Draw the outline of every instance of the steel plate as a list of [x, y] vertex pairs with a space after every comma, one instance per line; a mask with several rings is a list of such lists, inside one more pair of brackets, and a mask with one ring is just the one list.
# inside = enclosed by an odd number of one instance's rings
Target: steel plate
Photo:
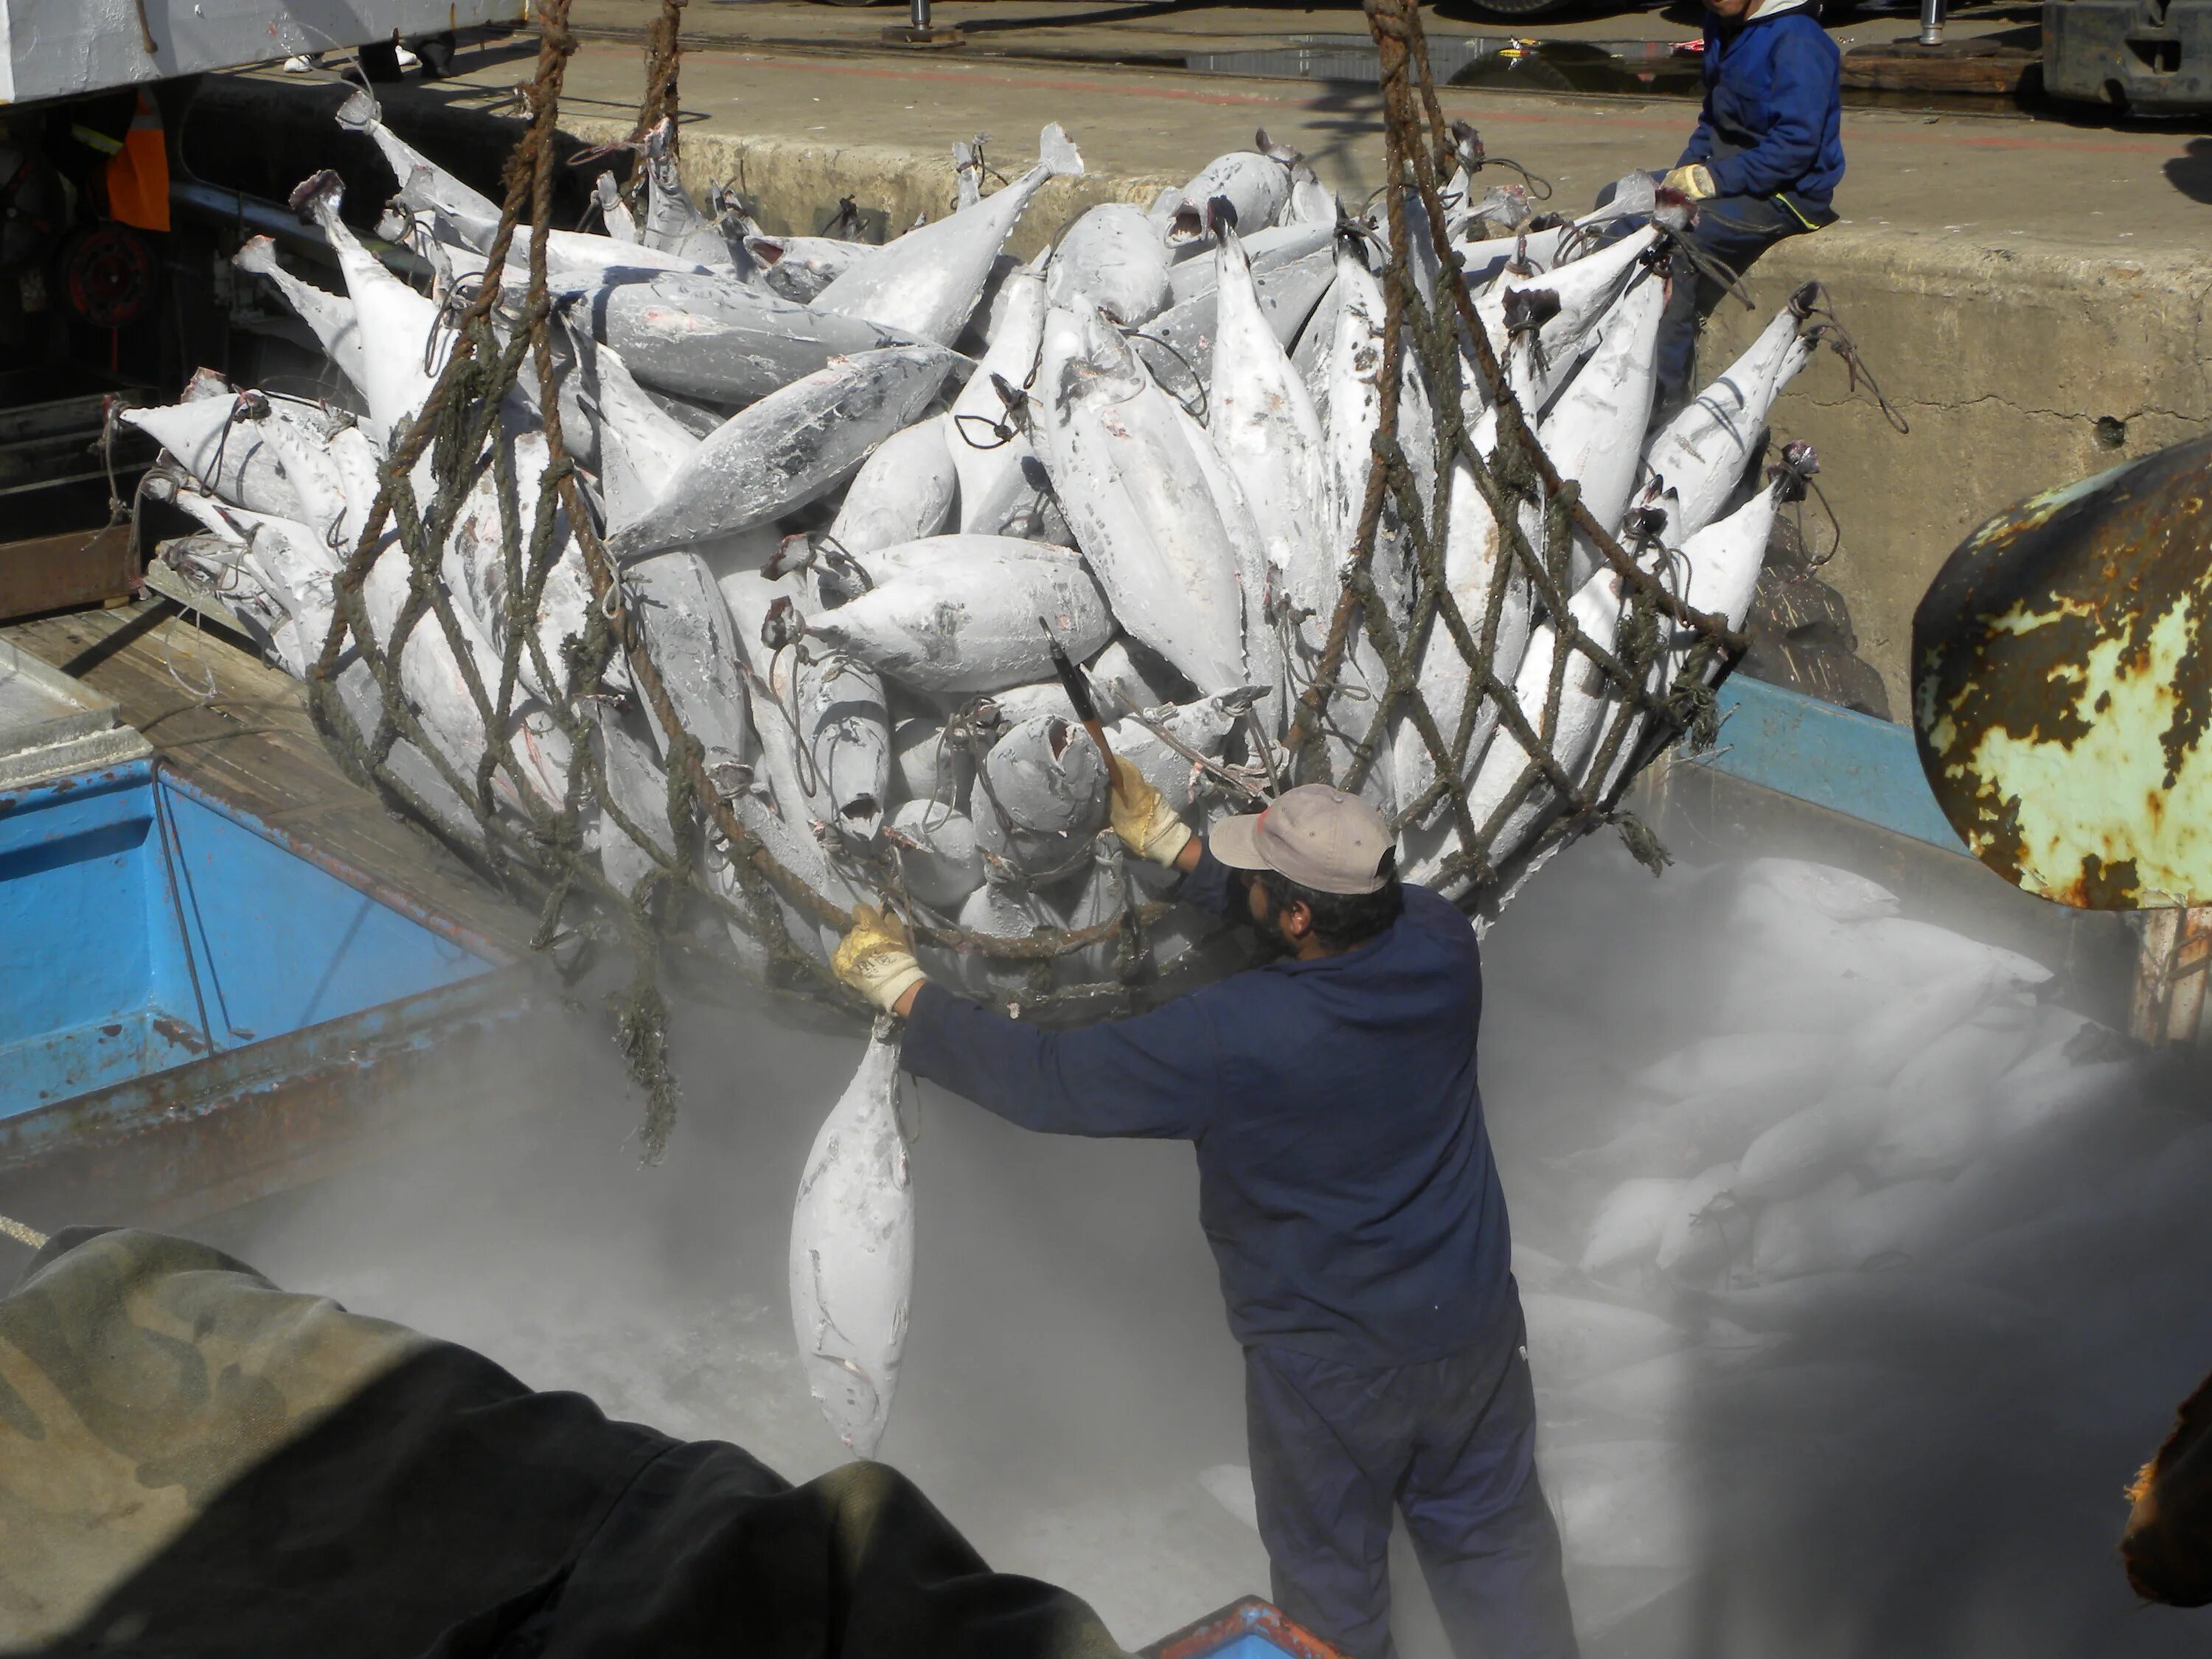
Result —
[[2207, 507], [2212, 439], [2198, 439], [2028, 500], [1987, 521], [1955, 550], [1917, 608], [1913, 631], [1914, 715], [1923, 768], [1946, 817], [1978, 859], [2027, 890], [2074, 907], [2128, 910], [2212, 901], [2212, 659], [2204, 647], [2212, 620], [2212, 514]]

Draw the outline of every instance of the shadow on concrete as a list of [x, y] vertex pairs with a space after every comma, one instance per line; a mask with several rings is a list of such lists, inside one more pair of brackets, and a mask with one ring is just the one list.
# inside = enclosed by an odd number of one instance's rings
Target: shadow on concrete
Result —
[[2184, 155], [2168, 159], [2163, 164], [2163, 172], [2178, 191], [2199, 204], [2212, 204], [2212, 138], [2200, 137], [2191, 141]]

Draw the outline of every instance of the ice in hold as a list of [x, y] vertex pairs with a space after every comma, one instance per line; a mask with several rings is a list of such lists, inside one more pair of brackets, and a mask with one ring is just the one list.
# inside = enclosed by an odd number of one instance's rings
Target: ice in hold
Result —
[[1249, 1468], [1243, 1465], [1222, 1464], [1209, 1467], [1200, 1474], [1200, 1485], [1230, 1514], [1256, 1531], [1259, 1526], [1256, 1499]]
[[907, 1146], [897, 1112], [899, 1050], [891, 1023], [879, 1022], [864, 1052], [858, 1072], [817, 1132], [799, 1185], [791, 1231], [789, 1280], [794, 1334], [811, 1392], [840, 1440], [860, 1458], [874, 1457], [889, 1420], [908, 1327], [914, 1274], [915, 1204]]
[[1580, 1261], [1582, 1272], [1603, 1276], [1620, 1268], [1633, 1266], [1655, 1257], [1669, 1215], [1686, 1182], [1672, 1177], [1632, 1177], [1620, 1183], [1601, 1203], [1592, 1222]]

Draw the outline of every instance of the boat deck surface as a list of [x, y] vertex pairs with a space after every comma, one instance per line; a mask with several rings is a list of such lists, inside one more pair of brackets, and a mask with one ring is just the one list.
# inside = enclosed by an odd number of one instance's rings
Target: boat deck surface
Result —
[[432, 836], [390, 812], [374, 793], [349, 777], [313, 725], [302, 685], [164, 600], [151, 597], [116, 609], [74, 611], [7, 624], [0, 635], [116, 700], [121, 718], [148, 738], [161, 767], [257, 817], [283, 834], [357, 870], [432, 915], [446, 917], [510, 955], [526, 956], [538, 918], [477, 875]]

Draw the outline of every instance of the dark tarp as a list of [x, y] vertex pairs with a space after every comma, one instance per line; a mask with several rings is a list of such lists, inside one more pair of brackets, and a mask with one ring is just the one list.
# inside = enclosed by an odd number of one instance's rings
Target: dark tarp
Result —
[[706, 1655], [1118, 1659], [1121, 1651], [1085, 1602], [1042, 1582], [993, 1572], [912, 1483], [883, 1464], [854, 1463], [796, 1487], [732, 1444], [678, 1442], [647, 1427], [609, 1420], [583, 1395], [533, 1391], [478, 1354], [275, 1285], [218, 1250], [152, 1233], [74, 1229], [56, 1236], [0, 1307], [0, 1647], [10, 1652], [453, 1659]]

